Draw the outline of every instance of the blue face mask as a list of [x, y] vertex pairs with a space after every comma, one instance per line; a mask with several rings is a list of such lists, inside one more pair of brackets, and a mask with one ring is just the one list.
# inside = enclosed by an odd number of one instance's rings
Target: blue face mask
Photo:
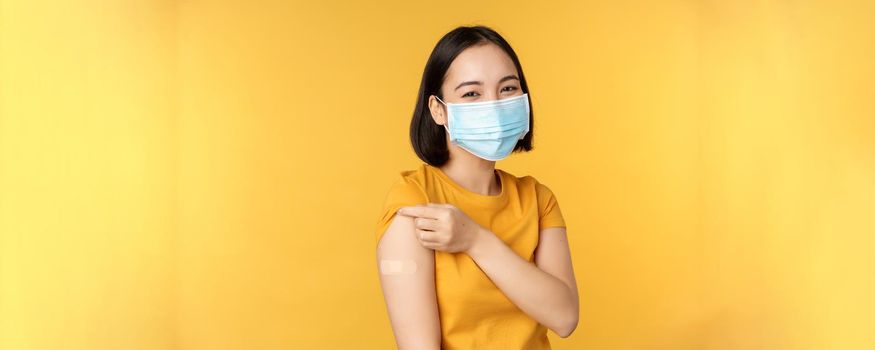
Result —
[[464, 103], [445, 103], [438, 98], [447, 108], [447, 122], [444, 126], [449, 134], [451, 142], [473, 154], [486, 160], [495, 161], [506, 158], [514, 149], [518, 140], [522, 139], [529, 131], [529, 116], [530, 110], [527, 93], [519, 96], [498, 100], [491, 101]]

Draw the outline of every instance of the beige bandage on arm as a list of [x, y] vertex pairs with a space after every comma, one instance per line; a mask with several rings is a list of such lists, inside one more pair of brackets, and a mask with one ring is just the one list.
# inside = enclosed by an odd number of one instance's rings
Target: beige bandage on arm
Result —
[[407, 260], [382, 259], [380, 262], [380, 270], [382, 274], [387, 275], [407, 275], [415, 273], [417, 269], [417, 265], [415, 261], [406, 259]]

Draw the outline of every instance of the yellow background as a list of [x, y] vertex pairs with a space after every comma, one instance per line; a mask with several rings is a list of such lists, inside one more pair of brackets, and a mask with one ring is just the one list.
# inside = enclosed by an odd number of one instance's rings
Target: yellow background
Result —
[[400, 172], [420, 163], [409, 146], [407, 131], [423, 66], [436, 40], [456, 25], [483, 24], [497, 28], [518, 51], [530, 85], [535, 114], [535, 151], [498, 162], [498, 167], [520, 176], [530, 174], [554, 189], [566, 218], [582, 300], [580, 326], [568, 340], [549, 335], [556, 349], [873, 349], [875, 315], [875, 106], [875, 7], [871, 1], [635, 1], [375, 2], [0, 0], [0, 349], [386, 349], [394, 345], [376, 274], [372, 230], [388, 187]]

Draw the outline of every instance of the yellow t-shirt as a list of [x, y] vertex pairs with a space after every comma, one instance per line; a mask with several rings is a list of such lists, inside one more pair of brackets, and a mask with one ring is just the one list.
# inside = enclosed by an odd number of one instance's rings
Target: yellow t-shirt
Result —
[[[389, 225], [394, 214], [400, 207], [429, 203], [447, 203], [455, 205], [480, 225], [492, 231], [525, 260], [534, 262], [534, 252], [538, 242], [540, 230], [549, 227], [566, 227], [556, 199], [551, 190], [531, 176], [518, 177], [496, 168], [501, 180], [501, 193], [497, 195], [482, 195], [465, 189], [456, 183], [439, 168], [423, 163], [415, 170], [401, 171], [401, 177], [391, 188], [386, 198], [381, 217], [377, 225], [376, 236], [377, 244]], [[435, 251], [435, 284], [442, 335], [442, 349], [504, 349], [550, 349], [545, 327], [527, 315], [511, 302], [467, 254]]]

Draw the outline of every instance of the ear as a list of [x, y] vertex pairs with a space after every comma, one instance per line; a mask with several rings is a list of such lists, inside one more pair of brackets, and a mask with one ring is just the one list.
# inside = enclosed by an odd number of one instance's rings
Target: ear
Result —
[[444, 105], [438, 101], [434, 95], [430, 95], [428, 103], [430, 112], [431, 115], [436, 124], [441, 125], [446, 125], [446, 115]]

